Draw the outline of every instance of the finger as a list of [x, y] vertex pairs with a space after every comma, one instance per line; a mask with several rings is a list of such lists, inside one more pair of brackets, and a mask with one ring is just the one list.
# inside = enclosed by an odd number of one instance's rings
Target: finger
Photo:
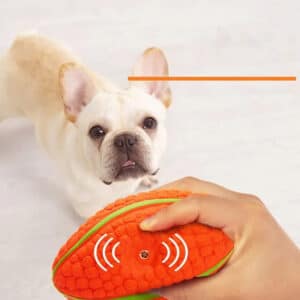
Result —
[[162, 209], [152, 216], [144, 220], [140, 225], [141, 229], [147, 231], [156, 231], [165, 230], [175, 226], [188, 224], [193, 222], [197, 222], [225, 230], [226, 228], [230, 227], [237, 222], [238, 217], [240, 222], [241, 213], [239, 209], [239, 212], [235, 201], [230, 201], [230, 200], [214, 196], [192, 195]]
[[219, 185], [192, 177], [186, 177], [167, 184], [158, 188], [158, 190], [167, 189], [186, 190], [195, 193], [205, 194], [219, 196], [228, 198], [231, 197], [235, 197], [240, 194]]

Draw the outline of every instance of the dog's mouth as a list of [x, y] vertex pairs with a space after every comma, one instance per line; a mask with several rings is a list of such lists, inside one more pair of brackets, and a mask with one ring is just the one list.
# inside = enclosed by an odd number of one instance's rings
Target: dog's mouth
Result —
[[129, 159], [122, 163], [118, 172], [115, 177], [116, 180], [124, 180], [130, 178], [137, 178], [148, 173], [147, 171], [142, 165], [135, 161], [130, 159]]
[[132, 169], [136, 167], [137, 167], [137, 163], [136, 162], [131, 160], [128, 160], [121, 165], [121, 169], [120, 170]]
[[143, 176], [147, 174], [155, 175], [159, 172], [159, 168], [152, 172], [148, 170], [139, 163], [138, 162], [131, 159], [128, 159], [120, 165], [120, 167], [113, 181], [108, 181], [102, 180], [105, 184], [109, 185], [114, 181], [122, 181], [126, 180], [130, 178], [138, 178]]

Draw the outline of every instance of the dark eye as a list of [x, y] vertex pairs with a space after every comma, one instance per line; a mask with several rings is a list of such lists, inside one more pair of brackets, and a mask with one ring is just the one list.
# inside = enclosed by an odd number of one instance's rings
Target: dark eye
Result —
[[148, 117], [144, 119], [143, 124], [143, 128], [146, 129], [152, 129], [156, 128], [157, 124], [157, 122], [154, 118], [150, 117]]
[[97, 126], [93, 126], [89, 131], [89, 136], [93, 139], [98, 139], [104, 136], [106, 132], [105, 131], [100, 125], [95, 125]]

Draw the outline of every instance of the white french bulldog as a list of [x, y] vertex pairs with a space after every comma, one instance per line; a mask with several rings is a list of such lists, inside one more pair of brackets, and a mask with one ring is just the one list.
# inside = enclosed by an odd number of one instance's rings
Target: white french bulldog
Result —
[[[25, 116], [33, 122], [38, 140], [48, 153], [59, 165], [67, 180], [66, 185], [74, 208], [81, 217], [88, 217], [108, 203], [119, 197], [132, 193], [144, 179], [148, 182], [159, 171], [159, 162], [166, 145], [166, 130], [164, 125], [166, 110], [171, 101], [171, 92], [166, 82], [146, 82], [134, 84], [127, 89], [121, 90], [106, 80], [88, 70], [68, 51], [59, 45], [39, 35], [31, 34], [21, 36], [16, 39], [8, 52], [0, 59], [0, 120], [16, 116]], [[158, 48], [150, 48], [145, 51], [134, 67], [133, 75], [150, 75], [164, 76], [168, 74], [168, 66], [164, 54]]]

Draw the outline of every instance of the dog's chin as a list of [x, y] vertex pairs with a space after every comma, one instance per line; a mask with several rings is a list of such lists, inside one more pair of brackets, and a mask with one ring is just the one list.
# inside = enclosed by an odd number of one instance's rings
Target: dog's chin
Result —
[[141, 166], [137, 164], [128, 166], [124, 167], [121, 167], [116, 177], [115, 176], [115, 181], [123, 181], [129, 179], [134, 179], [139, 178], [146, 175], [149, 172]]
[[159, 168], [152, 172], [139, 164], [135, 163], [129, 163], [119, 167], [118, 173], [114, 176], [113, 180], [102, 180], [105, 184], [109, 185], [115, 182], [125, 181], [129, 179], [135, 179], [143, 177], [146, 175], [155, 175], [159, 172]]

